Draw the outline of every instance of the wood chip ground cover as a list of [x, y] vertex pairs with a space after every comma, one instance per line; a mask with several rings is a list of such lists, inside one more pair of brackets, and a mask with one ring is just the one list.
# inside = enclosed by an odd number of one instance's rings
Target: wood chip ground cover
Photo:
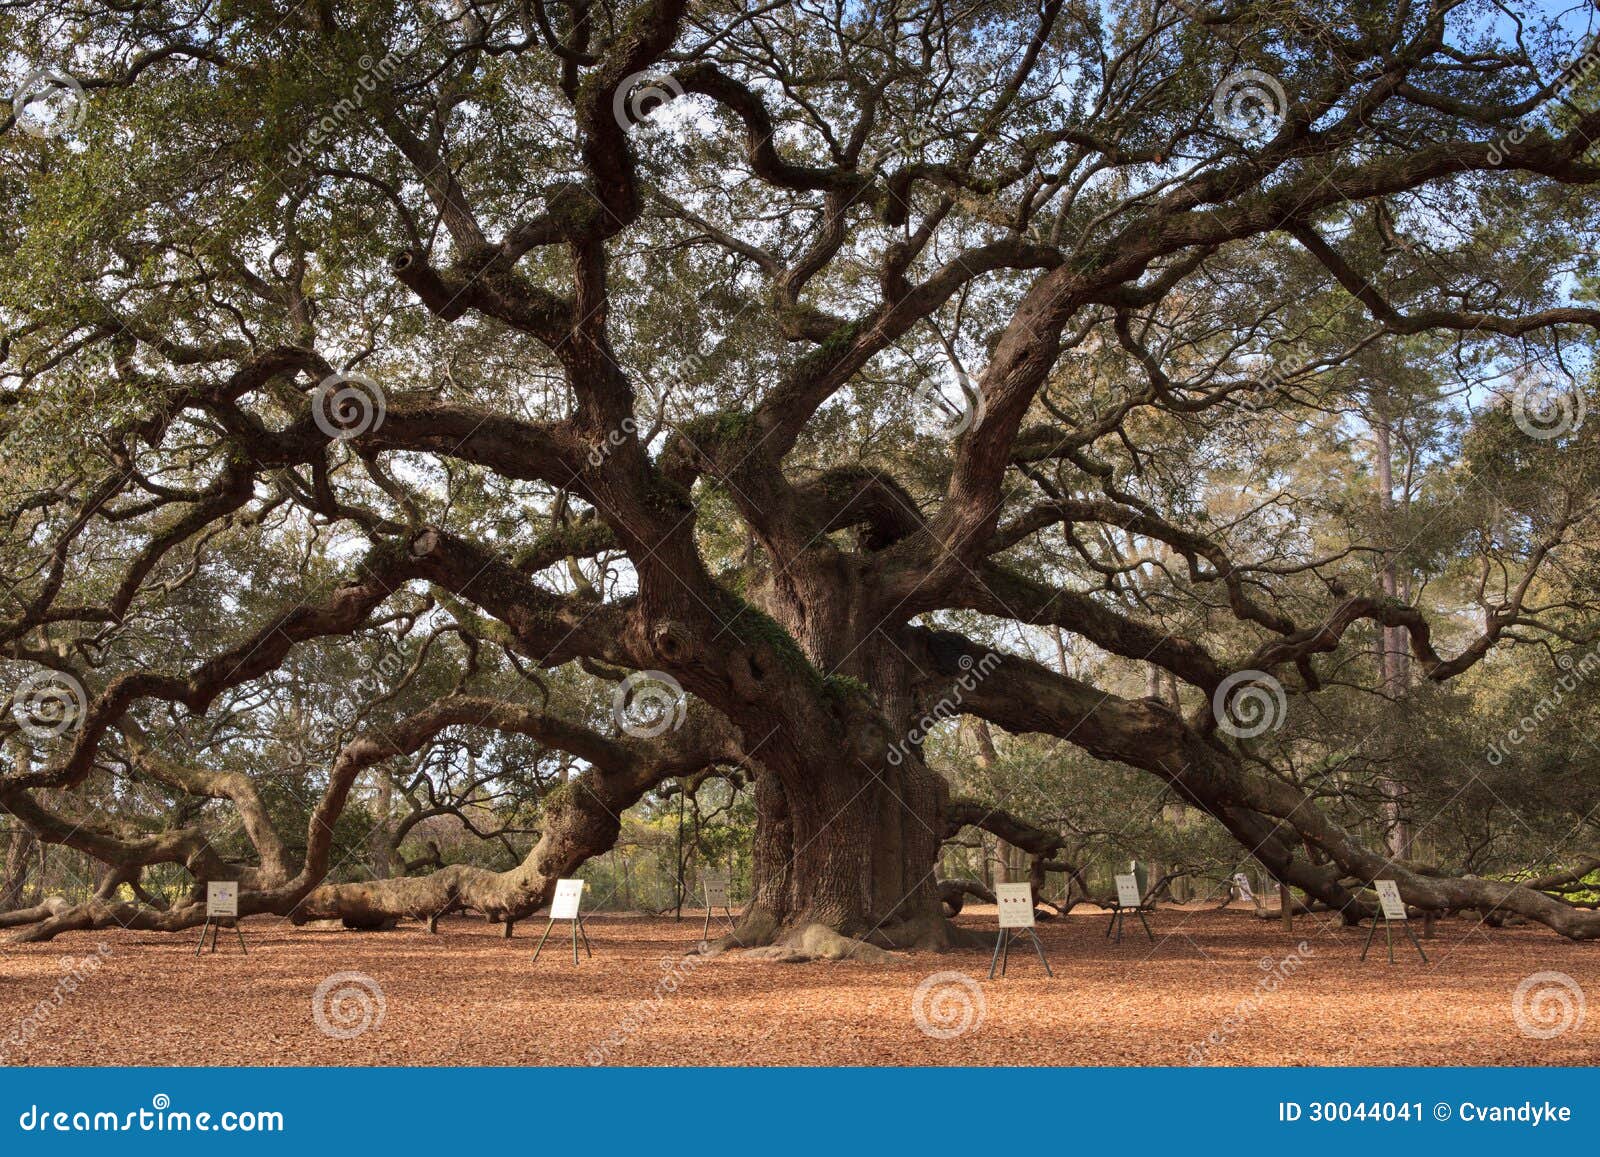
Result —
[[[1138, 931], [1118, 945], [1104, 939], [1105, 916], [1088, 911], [1038, 926], [1057, 976], [1046, 980], [1035, 955], [1018, 945], [1007, 978], [987, 982], [988, 950], [904, 956], [887, 965], [840, 963], [777, 964], [728, 955], [686, 958], [700, 940], [699, 913], [682, 920], [596, 914], [586, 922], [595, 955], [575, 968], [559, 929], [537, 964], [530, 959], [542, 922], [521, 924], [510, 942], [481, 920], [446, 919], [435, 937], [413, 922], [382, 934], [295, 927], [274, 919], [246, 920], [247, 957], [225, 936], [217, 953], [194, 956], [195, 937], [117, 931], [67, 934], [45, 945], [0, 944], [0, 1053], [9, 1064], [58, 1065], [785, 1065], [1261, 1065], [1584, 1065], [1600, 1063], [1600, 1010], [1578, 1010], [1587, 994], [1600, 995], [1600, 946], [1566, 941], [1541, 928], [1488, 929], [1466, 919], [1440, 922], [1425, 966], [1403, 942], [1389, 966], [1379, 940], [1365, 965], [1358, 958], [1366, 931], [1303, 919], [1292, 936], [1246, 911], [1171, 907], [1154, 916], [1155, 944]], [[959, 923], [992, 937], [993, 908], [964, 912]], [[1296, 968], [1281, 965], [1303, 939], [1307, 949]], [[102, 967], [81, 966], [105, 944]], [[76, 988], [62, 983], [76, 961]], [[320, 1020], [312, 1001], [324, 986]]]

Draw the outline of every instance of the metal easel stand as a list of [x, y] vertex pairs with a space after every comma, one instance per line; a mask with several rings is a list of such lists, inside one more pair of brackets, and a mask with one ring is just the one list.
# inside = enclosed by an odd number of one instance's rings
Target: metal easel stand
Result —
[[[217, 949], [217, 938], [224, 918], [218, 918], [208, 917], [202, 928], [201, 936], [195, 952], [198, 957], [204, 947], [208, 931], [211, 936], [211, 952], [215, 953]], [[244, 954], [248, 956], [248, 951], [236, 918], [229, 921], [230, 926], [238, 938], [241, 949]]]
[[[1382, 921], [1385, 928], [1389, 963], [1395, 964], [1393, 928], [1393, 923], [1386, 915], [1382, 915]], [[1428, 963], [1428, 959], [1408, 920], [1399, 921], [1416, 949], [1423, 963]], [[1363, 963], [1367, 956], [1379, 922], [1376, 916], [1372, 922], [1360, 959]]]
[[1032, 942], [1048, 977], [1053, 977], [1053, 973], [1046, 957], [1041, 943], [1032, 927], [1026, 927], [1021, 929], [1007, 928], [999, 930], [988, 978], [993, 980], [997, 963], [1002, 977], [1006, 976], [1006, 970], [1012, 938], [1019, 932], [1025, 932]]
[[[579, 963], [578, 948], [578, 937], [582, 935], [584, 949], [586, 954], [592, 958], [592, 951], [580, 916], [572, 919], [572, 952], [573, 962], [575, 966]], [[534, 954], [533, 961], [537, 962], [540, 953], [556, 921], [555, 918], [551, 918], [544, 933], [541, 937]]]
[[[708, 905], [706, 911], [702, 937], [702, 942], [708, 942], [709, 936], [709, 924], [712, 917], [713, 909]], [[723, 908], [724, 914], [731, 931], [736, 931], [736, 925], [731, 915], [731, 909], [725, 906]]]
[[1154, 941], [1153, 933], [1145, 919], [1144, 913], [1148, 909], [1142, 904], [1135, 907], [1122, 905], [1114, 902], [1112, 906], [1112, 916], [1105, 933], [1106, 938], [1112, 938], [1113, 930], [1115, 934], [1115, 943], [1120, 943], [1122, 936], [1127, 913], [1131, 911], [1136, 914], [1150, 941]]

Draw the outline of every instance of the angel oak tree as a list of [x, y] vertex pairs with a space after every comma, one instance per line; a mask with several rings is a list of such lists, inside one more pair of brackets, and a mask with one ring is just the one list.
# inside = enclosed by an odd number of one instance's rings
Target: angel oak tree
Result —
[[[1575, 302], [1561, 266], [1594, 230], [1599, 121], [1577, 31], [1538, 13], [1449, 2], [1065, 3], [556, 2], [83, 5], [22, 1], [0, 16], [7, 38], [38, 65], [4, 125], [6, 493], [4, 656], [67, 687], [68, 714], [44, 722], [19, 688], [0, 805], [35, 834], [107, 865], [94, 898], [7, 916], [31, 938], [114, 923], [176, 930], [202, 921], [201, 887], [171, 907], [117, 899], [158, 863], [242, 881], [240, 910], [371, 922], [465, 908], [514, 922], [547, 904], [556, 880], [613, 845], [622, 811], [667, 781], [719, 768], [752, 779], [757, 811], [753, 893], [736, 936], [824, 953], [952, 943], [934, 874], [941, 842], [968, 823], [1048, 854], [1049, 831], [952, 792], [923, 753], [929, 721], [963, 713], [1142, 769], [1217, 820], [1277, 877], [1354, 920], [1370, 914], [1358, 888], [1383, 873], [1417, 906], [1516, 912], [1574, 938], [1600, 935], [1600, 915], [1525, 886], [1424, 873], [1365, 847], [1229, 720], [1236, 671], [1303, 704], [1364, 630], [1405, 638], [1418, 680], [1446, 682], [1511, 640], [1582, 638], [1532, 604], [1548, 572], [1581, 543], [1596, 464], [1588, 432], [1541, 444], [1554, 480], [1495, 526], [1457, 530], [1489, 576], [1459, 602], [1425, 606], [1380, 588], [1361, 529], [1314, 541], [1262, 491], [1215, 518], [1197, 498], [1221, 475], [1195, 455], [1208, 438], [1284, 437], [1339, 406], [1362, 356], [1422, 340], [1483, 363], [1591, 341], [1600, 313]], [[578, 773], [544, 798], [534, 847], [508, 872], [456, 865], [413, 876], [330, 884], [335, 828], [362, 773], [417, 752], [454, 726], [570, 754]], [[299, 836], [265, 802], [269, 746], [225, 727], [273, 701], [300, 656], [384, 632], [426, 632], [435, 651], [405, 676], [406, 704], [332, 741]], [[547, 679], [603, 688], [647, 670], [692, 697], [681, 726], [638, 736], [553, 704]], [[1039, 664], [1026, 645], [1043, 628], [1172, 676], [1188, 711]], [[116, 818], [67, 808], [99, 776], [121, 784]], [[230, 863], [203, 818], [231, 813], [252, 851]], [[450, 679], [419, 696], [441, 648], [460, 646]], [[466, 815], [472, 791], [428, 806]]]

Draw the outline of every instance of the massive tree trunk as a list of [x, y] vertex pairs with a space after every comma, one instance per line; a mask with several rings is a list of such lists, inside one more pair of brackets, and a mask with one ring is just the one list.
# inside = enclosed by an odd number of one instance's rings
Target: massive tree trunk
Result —
[[732, 940], [748, 945], [778, 941], [815, 948], [818, 925], [847, 939], [862, 939], [884, 946], [935, 948], [947, 946], [958, 939], [942, 914], [935, 877], [946, 788], [943, 781], [918, 759], [879, 769], [823, 765], [801, 785], [769, 773], [758, 778], [753, 900]]
[[[962, 939], [944, 916], [935, 877], [948, 792], [944, 779], [924, 765], [920, 743], [930, 721], [916, 717], [910, 666], [882, 635], [858, 629], [852, 618], [861, 608], [846, 578], [795, 566], [787, 577], [800, 597], [781, 598], [769, 591], [763, 605], [796, 639], [817, 671], [828, 672], [821, 691], [848, 742], [841, 745], [825, 734], [799, 736], [800, 758], [768, 761], [758, 784], [754, 899], [733, 939], [743, 944], [779, 942], [821, 955], [861, 954], [854, 940], [890, 947], [943, 948]], [[836, 560], [829, 552], [821, 560], [824, 567]]]

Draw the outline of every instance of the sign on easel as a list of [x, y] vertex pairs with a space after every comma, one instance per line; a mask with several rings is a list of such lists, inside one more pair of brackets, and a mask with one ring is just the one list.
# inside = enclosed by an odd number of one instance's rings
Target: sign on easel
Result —
[[242, 950], [247, 956], [248, 952], [238, 922], [238, 881], [208, 881], [206, 896], [206, 919], [196, 951], [197, 956], [205, 946], [207, 934], [211, 936], [211, 952], [217, 951], [217, 941], [223, 921], [227, 921], [236, 933]]
[[1021, 928], [1034, 927], [1036, 920], [1031, 885], [1024, 883], [997, 884], [995, 889], [998, 909], [999, 928]]
[[579, 914], [584, 883], [581, 879], [558, 879], [551, 910], [551, 919], [576, 919]]
[[[1427, 963], [1427, 957], [1409, 923], [1406, 906], [1396, 881], [1381, 879], [1372, 881], [1378, 896], [1382, 921], [1385, 928], [1389, 962], [1394, 963], [1394, 949], [1393, 926], [1398, 923], [1416, 948], [1423, 962]], [[1365, 960], [1376, 932], [1379, 920], [1375, 917], [1370, 928], [1360, 959]]]
[[1233, 882], [1241, 900], [1254, 903], [1255, 899], [1251, 885], [1247, 876], [1243, 872], [1233, 875]]
[[1001, 976], [1005, 976], [1011, 941], [1014, 936], [1024, 933], [1031, 939], [1048, 976], [1054, 976], [1034, 928], [1035, 916], [1032, 886], [1028, 883], [1002, 883], [995, 886], [999, 931], [989, 974], [992, 980], [998, 962]]
[[1396, 882], [1391, 880], [1378, 880], [1374, 883], [1383, 913], [1386, 919], [1403, 921], [1407, 919], [1407, 911]]
[[1115, 932], [1115, 942], [1120, 943], [1127, 914], [1131, 911], [1137, 916], [1149, 939], [1153, 942], [1153, 933], [1145, 920], [1144, 913], [1148, 906], [1144, 903], [1136, 876], [1130, 873], [1114, 875], [1117, 897], [1112, 906], [1112, 917], [1106, 931], [1106, 937], [1110, 939]]
[[237, 882], [212, 881], [207, 884], [207, 915], [211, 917], [237, 917], [238, 912]]
[[722, 907], [726, 909], [729, 905], [729, 882], [725, 873], [708, 869], [701, 873], [702, 884], [707, 907]]
[[579, 964], [578, 941], [581, 934], [586, 955], [593, 956], [580, 913], [581, 901], [585, 883], [582, 879], [558, 879], [551, 905], [549, 923], [537, 946], [533, 959], [536, 961], [556, 921], [564, 919], [571, 921], [573, 964]]
[[702, 937], [703, 942], [708, 939], [710, 919], [715, 908], [721, 907], [731, 929], [735, 927], [731, 914], [731, 907], [729, 895], [729, 880], [726, 872], [714, 869], [703, 869], [700, 873], [705, 905], [705, 918]]

